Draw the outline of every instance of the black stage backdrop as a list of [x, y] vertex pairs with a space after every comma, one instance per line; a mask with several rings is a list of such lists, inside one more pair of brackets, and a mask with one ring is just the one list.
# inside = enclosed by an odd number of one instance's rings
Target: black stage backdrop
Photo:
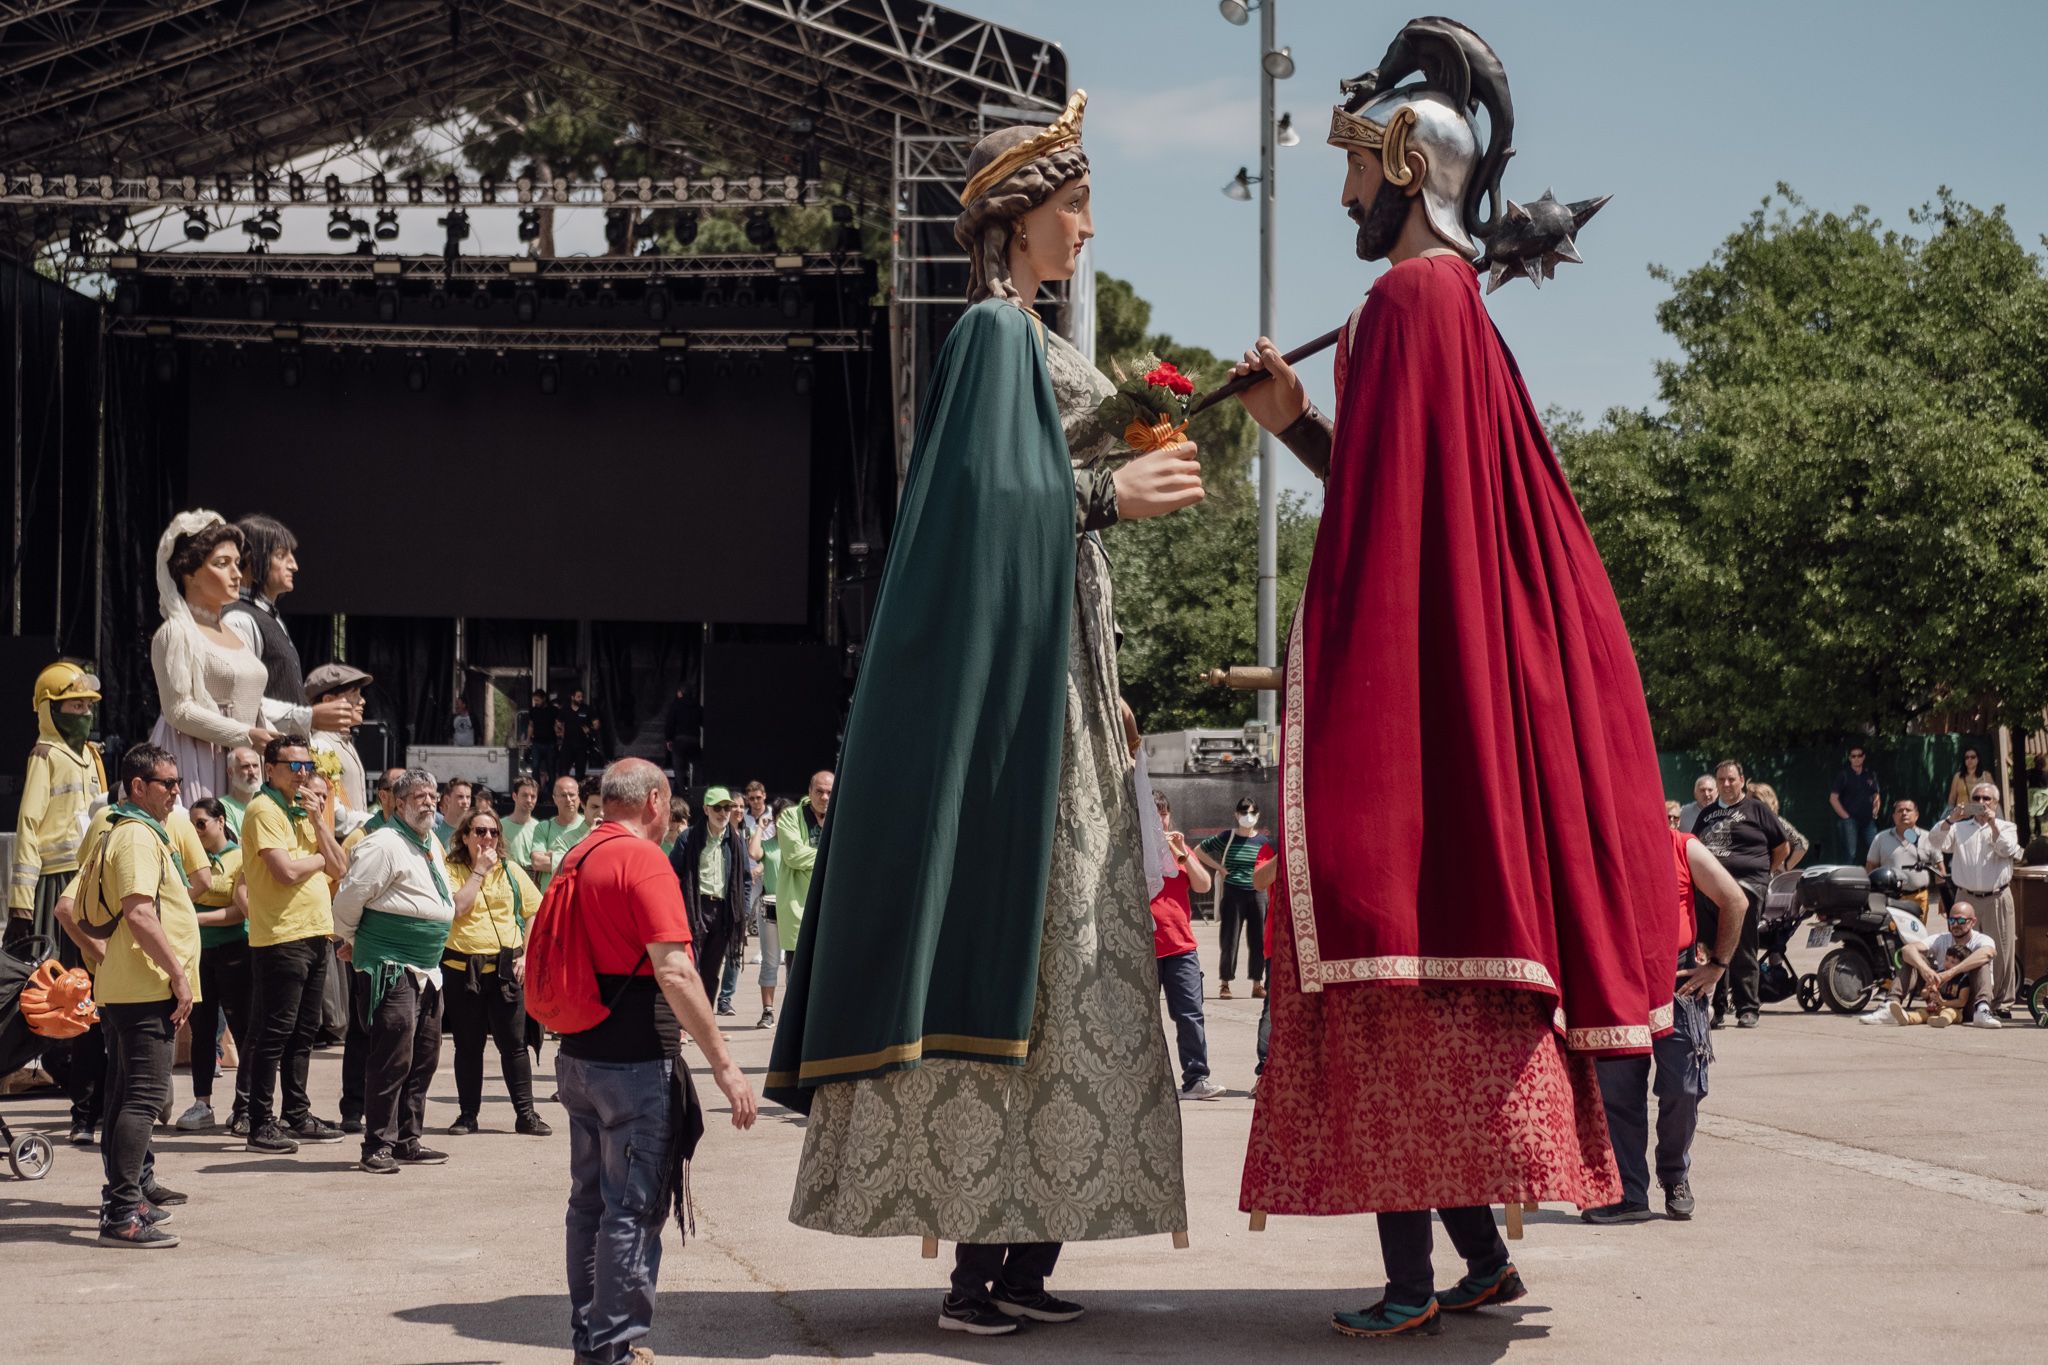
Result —
[[294, 529], [304, 569], [288, 606], [296, 613], [778, 623], [806, 622], [811, 466], [811, 403], [793, 396], [788, 360], [774, 355], [718, 378], [705, 357], [692, 358], [693, 383], [681, 398], [665, 393], [657, 361], [640, 356], [622, 376], [609, 359], [593, 374], [581, 359], [563, 359], [559, 393], [539, 395], [535, 356], [511, 356], [502, 375], [477, 358], [458, 376], [451, 353], [429, 353], [426, 388], [408, 388], [405, 352], [387, 351], [340, 360], [309, 354], [298, 389], [283, 388], [268, 348], [252, 349], [244, 370], [227, 358], [192, 366], [189, 414], [189, 501], [234, 516], [265, 510]]

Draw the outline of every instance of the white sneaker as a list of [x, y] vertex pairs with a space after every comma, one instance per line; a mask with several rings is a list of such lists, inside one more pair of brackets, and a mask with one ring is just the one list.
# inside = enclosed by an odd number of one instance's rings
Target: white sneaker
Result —
[[1979, 1004], [1976, 1008], [1970, 1021], [1970, 1026], [1977, 1028], [1992, 1029], [2002, 1028], [2002, 1024], [1992, 1013], [1988, 1006]]
[[1904, 1025], [1908, 1022], [1907, 1017], [1907, 1012], [1898, 1000], [1889, 1001], [1886, 1008], [1890, 1017], [1895, 1024]]
[[189, 1108], [176, 1119], [175, 1124], [176, 1130], [189, 1132], [206, 1130], [214, 1126], [216, 1121], [215, 1114], [209, 1103], [196, 1099]]
[[1888, 1007], [1882, 1005], [1859, 1017], [1857, 1022], [1868, 1025], [1896, 1024]]
[[1204, 1077], [1179, 1091], [1182, 1100], [1214, 1100], [1220, 1098], [1227, 1092], [1209, 1077]]

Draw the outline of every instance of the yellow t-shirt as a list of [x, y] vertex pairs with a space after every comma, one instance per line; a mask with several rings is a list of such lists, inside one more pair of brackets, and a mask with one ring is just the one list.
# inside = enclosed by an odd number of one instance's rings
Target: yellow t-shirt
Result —
[[[171, 841], [171, 847], [182, 861], [189, 878], [195, 871], [209, 868], [209, 862], [204, 846], [184, 807], [174, 807], [163, 823]], [[111, 823], [112, 806], [103, 806], [93, 817], [80, 844], [81, 851], [97, 848], [99, 840]], [[76, 902], [81, 877], [75, 873], [63, 890], [62, 895]]]
[[327, 877], [318, 871], [296, 886], [280, 885], [261, 855], [265, 849], [277, 848], [294, 861], [318, 854], [319, 846], [310, 817], [292, 820], [266, 791], [251, 799], [243, 818], [243, 878], [247, 887], [249, 938], [252, 947], [270, 946], [333, 934], [331, 888]]
[[[206, 893], [193, 892], [192, 897], [196, 907], [203, 909], [217, 909], [226, 907], [232, 903], [235, 882], [242, 869], [243, 852], [240, 846], [231, 843], [222, 851], [217, 865], [212, 865], [212, 884]], [[210, 862], [202, 847], [200, 866], [208, 866]]]
[[[199, 927], [187, 887], [179, 875], [169, 847], [146, 824], [129, 819], [109, 829], [100, 878], [100, 905], [78, 907], [85, 922], [105, 925], [125, 898], [141, 894], [157, 899], [156, 913], [175, 956], [183, 967], [195, 1001], [199, 998]], [[168, 975], [145, 953], [133, 937], [128, 916], [124, 916], [106, 945], [106, 957], [95, 973], [94, 997], [102, 1004], [147, 1003], [172, 999]]]
[[[517, 885], [517, 911], [530, 923], [541, 899], [541, 892], [523, 869], [502, 860], [485, 881], [469, 911], [457, 917], [452, 924], [446, 951], [448, 957], [465, 957], [472, 954], [494, 954], [504, 948], [519, 948], [523, 943], [523, 934], [515, 914], [514, 877]], [[472, 874], [467, 864], [451, 863], [448, 868], [452, 891], [459, 891]]]

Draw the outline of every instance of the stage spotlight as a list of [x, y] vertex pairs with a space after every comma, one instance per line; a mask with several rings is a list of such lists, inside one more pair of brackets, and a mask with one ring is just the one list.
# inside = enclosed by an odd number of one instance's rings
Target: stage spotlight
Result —
[[492, 299], [488, 286], [479, 285], [472, 291], [471, 298], [472, 308], [479, 312], [486, 311], [491, 305]]
[[454, 204], [460, 202], [461, 184], [458, 176], [451, 172], [444, 176], [441, 187], [445, 203]]
[[530, 243], [538, 239], [541, 232], [539, 209], [529, 207], [519, 212], [517, 233], [519, 242]]
[[354, 235], [354, 225], [346, 208], [336, 208], [331, 211], [327, 225], [326, 234], [331, 241], [344, 242], [351, 240]]
[[188, 208], [185, 212], [186, 221], [183, 226], [184, 235], [188, 240], [196, 242], [205, 240], [210, 234], [212, 229], [204, 209], [196, 206]]
[[693, 209], [678, 210], [673, 231], [677, 242], [684, 247], [692, 245], [697, 239], [701, 218], [700, 211]]
[[688, 386], [688, 368], [686, 360], [681, 356], [677, 355], [666, 358], [663, 368], [663, 383], [665, 391], [671, 396], [681, 397], [686, 391]]
[[786, 319], [793, 320], [798, 318], [802, 312], [804, 304], [804, 296], [802, 286], [796, 279], [785, 277], [778, 286], [777, 299], [779, 310]]
[[428, 375], [427, 362], [423, 352], [415, 351], [409, 357], [406, 369], [406, 386], [412, 392], [422, 392], [426, 387]]
[[341, 180], [338, 174], [330, 172], [323, 178], [323, 187], [326, 200], [331, 204], [340, 204], [344, 202]]
[[275, 208], [266, 208], [257, 213], [250, 231], [265, 244], [277, 241], [282, 231], [280, 215]]
[[617, 296], [612, 282], [606, 281], [600, 284], [597, 299], [598, 306], [603, 309], [609, 309], [615, 306]]
[[445, 284], [436, 284], [429, 294], [429, 307], [436, 311], [443, 311], [448, 307], [449, 297]]
[[722, 383], [730, 381], [734, 373], [734, 365], [731, 353], [721, 352], [716, 357], [714, 363], [714, 377]]
[[109, 210], [107, 217], [101, 231], [107, 239], [117, 244], [126, 235], [128, 228], [128, 218], [125, 209], [117, 207]]
[[375, 361], [372, 349], [368, 347], [362, 347], [358, 356], [358, 369], [365, 375], [373, 374], [375, 370]]
[[558, 392], [560, 380], [560, 367], [554, 353], [543, 353], [538, 369], [538, 384], [541, 394], [552, 395]]
[[862, 245], [861, 236], [852, 206], [841, 202], [832, 206], [831, 215], [835, 228], [835, 250], [842, 253], [859, 251]]
[[466, 379], [470, 371], [470, 360], [467, 351], [458, 352], [451, 366], [451, 374], [458, 379]]
[[490, 364], [490, 373], [494, 379], [503, 379], [508, 375], [509, 367], [506, 353], [502, 350], [494, 352]]
[[515, 290], [514, 305], [514, 315], [517, 321], [523, 324], [530, 324], [536, 320], [538, 309], [538, 295], [536, 287], [530, 284], [518, 286]]
[[670, 298], [666, 288], [657, 284], [649, 288], [645, 297], [645, 311], [650, 320], [657, 323], [665, 321], [669, 312]]
[[620, 208], [613, 208], [605, 211], [604, 236], [613, 254], [624, 254], [632, 235], [632, 211]]
[[169, 382], [177, 376], [177, 354], [175, 346], [169, 343], [160, 343], [153, 348], [153, 362], [155, 377], [162, 382]]
[[417, 173], [407, 175], [404, 182], [409, 203], [419, 204], [424, 202], [424, 184], [423, 177]]
[[749, 381], [758, 381], [764, 372], [762, 362], [758, 356], [750, 354], [744, 362], [744, 377]]
[[400, 295], [397, 287], [388, 285], [379, 288], [375, 294], [375, 313], [378, 321], [385, 323], [395, 322], [398, 318], [400, 307]]
[[763, 209], [751, 209], [746, 214], [744, 230], [747, 241], [760, 251], [773, 252], [777, 245], [777, 234], [775, 225], [768, 211]]
[[495, 203], [498, 186], [497, 177], [490, 175], [483, 175], [479, 181], [479, 197], [481, 202], [488, 203]]
[[748, 280], [740, 283], [734, 291], [731, 305], [737, 309], [753, 309], [757, 304], [757, 298], [753, 282]]
[[400, 233], [399, 217], [395, 209], [387, 207], [378, 211], [373, 231], [376, 241], [388, 242], [395, 240]]
[[601, 365], [597, 352], [591, 352], [586, 355], [581, 368], [583, 378], [587, 381], [595, 381], [601, 376]]
[[700, 296], [700, 304], [707, 309], [716, 309], [724, 306], [725, 298], [722, 288], [717, 282], [713, 281], [705, 285]]
[[282, 387], [288, 390], [297, 389], [300, 385], [302, 374], [301, 356], [296, 348], [286, 348], [279, 353], [279, 376]]
[[306, 179], [301, 173], [294, 171], [289, 174], [287, 179], [288, 191], [288, 198], [291, 202], [298, 203], [304, 202], [306, 198]]
[[812, 395], [815, 382], [815, 369], [810, 355], [797, 355], [792, 357], [792, 388], [796, 396], [804, 399]]
[[572, 307], [581, 308], [587, 306], [590, 301], [589, 295], [580, 283], [569, 287], [566, 297]]
[[613, 369], [614, 375], [621, 379], [630, 379], [633, 369], [631, 357], [622, 353], [615, 362]]
[[380, 170], [371, 177], [371, 189], [374, 202], [381, 205], [388, 201], [388, 180]]
[[175, 278], [169, 291], [168, 298], [171, 305], [180, 310], [189, 308], [192, 296], [189, 284], [182, 278]]

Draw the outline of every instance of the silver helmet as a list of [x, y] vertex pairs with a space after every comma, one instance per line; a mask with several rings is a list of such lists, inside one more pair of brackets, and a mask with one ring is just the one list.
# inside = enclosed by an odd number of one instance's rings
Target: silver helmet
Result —
[[[1346, 100], [1334, 107], [1329, 142], [1338, 147], [1365, 147], [1379, 154], [1387, 182], [1405, 187], [1414, 177], [1406, 153], [1420, 152], [1426, 165], [1420, 194], [1430, 226], [1438, 237], [1473, 261], [1481, 258], [1483, 242], [1500, 226], [1500, 177], [1512, 151], [1513, 110], [1503, 67], [1491, 48], [1468, 27], [1443, 17], [1411, 20], [1394, 39], [1378, 68], [1342, 85]], [[1475, 113], [1484, 107], [1488, 124], [1483, 145]], [[1396, 84], [1412, 74], [1422, 78], [1405, 85]]]

